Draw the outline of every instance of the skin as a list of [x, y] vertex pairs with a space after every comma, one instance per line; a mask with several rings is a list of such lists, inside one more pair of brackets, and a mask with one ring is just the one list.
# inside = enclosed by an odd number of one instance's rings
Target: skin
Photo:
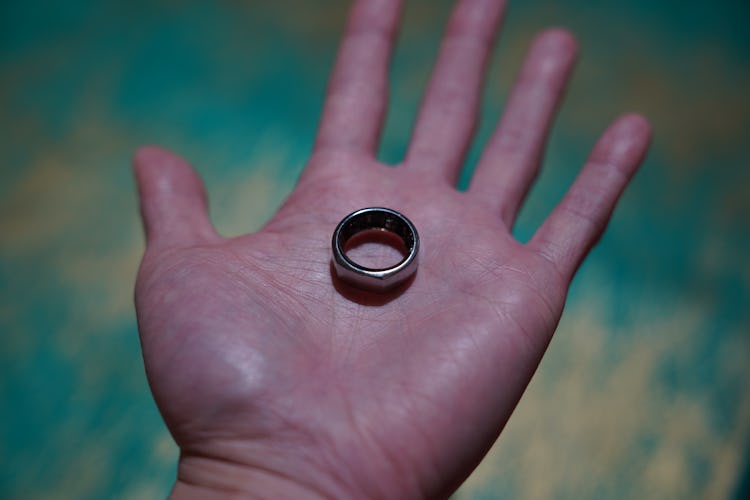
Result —
[[[505, 5], [499, 0], [460, 0], [454, 8], [404, 161], [394, 168], [377, 162], [375, 155], [387, 101], [387, 71], [401, 9], [399, 0], [359, 0], [354, 3], [332, 77], [314, 150], [294, 191], [262, 230], [235, 238], [219, 237], [208, 218], [205, 190], [195, 171], [181, 158], [152, 145], [136, 152], [134, 164], [148, 244], [136, 284], [136, 305], [145, 365], [155, 400], [181, 451], [174, 498], [234, 497], [281, 498], [411, 498], [448, 496], [469, 475], [499, 435], [539, 363], [560, 318], [569, 284], [582, 260], [603, 232], [618, 198], [640, 164], [648, 146], [650, 129], [644, 118], [632, 114], [619, 117], [603, 133], [570, 190], [528, 243], [520, 244], [509, 231], [538, 169], [549, 127], [577, 55], [574, 37], [559, 28], [543, 32], [534, 40], [503, 115], [466, 192], [456, 191], [455, 182], [476, 122], [484, 71]], [[386, 295], [360, 291], [336, 280], [331, 271], [330, 237], [338, 221], [351, 211], [367, 206], [388, 206], [408, 215], [420, 232], [422, 246], [418, 273], [410, 283]], [[363, 252], [371, 258], [388, 252], [380, 245]]]

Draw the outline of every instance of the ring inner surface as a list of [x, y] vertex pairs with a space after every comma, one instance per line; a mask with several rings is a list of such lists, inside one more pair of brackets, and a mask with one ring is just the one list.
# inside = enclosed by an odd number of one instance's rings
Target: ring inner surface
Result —
[[349, 260], [353, 261], [363, 268], [381, 270], [396, 267], [408, 257], [408, 251], [401, 237], [394, 233], [381, 228], [375, 228], [361, 231], [353, 235], [343, 246], [343, 251]]
[[[360, 214], [347, 221], [341, 229], [340, 236], [340, 245], [342, 254], [350, 261], [360, 267], [365, 269], [378, 270], [389, 269], [400, 265], [409, 258], [413, 251], [415, 243], [414, 239], [414, 235], [406, 223], [399, 218], [387, 212], [377, 211], [373, 211]], [[351, 238], [361, 232], [370, 230], [376, 230], [387, 231], [398, 236], [402, 241], [405, 247], [404, 257], [395, 265], [388, 267], [376, 269], [363, 266], [355, 262], [345, 254], [344, 249]]]

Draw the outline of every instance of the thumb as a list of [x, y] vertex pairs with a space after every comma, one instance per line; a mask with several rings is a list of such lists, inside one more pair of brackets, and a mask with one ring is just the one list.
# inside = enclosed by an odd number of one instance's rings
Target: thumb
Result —
[[153, 146], [147, 146], [139, 149], [134, 156], [133, 166], [140, 199], [140, 208], [148, 247], [179, 247], [211, 242], [220, 239], [210, 221], [207, 211], [207, 198], [202, 180], [189, 164], [181, 158], [161, 148]]

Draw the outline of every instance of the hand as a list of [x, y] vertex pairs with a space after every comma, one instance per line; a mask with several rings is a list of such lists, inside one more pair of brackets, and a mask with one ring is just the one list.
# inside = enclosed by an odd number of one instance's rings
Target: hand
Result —
[[[504, 2], [497, 0], [462, 0], [455, 6], [405, 160], [394, 168], [378, 163], [374, 157], [386, 104], [387, 68], [399, 17], [399, 0], [360, 0], [355, 2], [333, 74], [314, 151], [299, 183], [278, 212], [260, 232], [229, 239], [218, 236], [209, 221], [202, 182], [184, 161], [157, 147], [141, 148], [134, 160], [148, 244], [136, 285], [136, 306], [147, 373], [156, 402], [181, 451], [175, 496], [237, 493], [271, 498], [312, 496], [405, 498], [449, 494], [469, 475], [500, 433], [541, 359], [561, 315], [567, 288], [580, 262], [603, 232], [616, 202], [645, 154], [651, 131], [642, 117], [622, 116], [605, 131], [569, 192], [527, 244], [518, 243], [508, 232], [537, 171], [547, 132], [575, 59], [576, 43], [564, 30], [546, 31], [534, 41], [498, 128], [488, 144], [466, 193], [455, 190], [455, 182], [476, 121], [481, 82]], [[417, 225], [422, 241], [419, 271], [409, 286], [388, 295], [357, 291], [332, 278], [330, 236], [338, 221], [350, 212], [366, 206], [387, 206], [403, 212]]]

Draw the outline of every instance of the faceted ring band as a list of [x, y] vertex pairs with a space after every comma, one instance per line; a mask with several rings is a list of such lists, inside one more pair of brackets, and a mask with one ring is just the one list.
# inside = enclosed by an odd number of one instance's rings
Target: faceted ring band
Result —
[[[371, 207], [358, 210], [346, 216], [338, 225], [333, 233], [332, 244], [334, 269], [338, 278], [357, 288], [379, 292], [384, 292], [397, 286], [409, 278], [415, 273], [418, 263], [419, 239], [418, 233], [412, 222], [402, 214], [392, 209], [380, 207]], [[400, 262], [393, 266], [380, 269], [376, 269], [363, 266], [355, 262], [347, 256], [344, 250], [347, 242], [356, 234], [369, 230], [381, 230], [390, 232], [401, 238], [406, 250], [406, 255]]]

